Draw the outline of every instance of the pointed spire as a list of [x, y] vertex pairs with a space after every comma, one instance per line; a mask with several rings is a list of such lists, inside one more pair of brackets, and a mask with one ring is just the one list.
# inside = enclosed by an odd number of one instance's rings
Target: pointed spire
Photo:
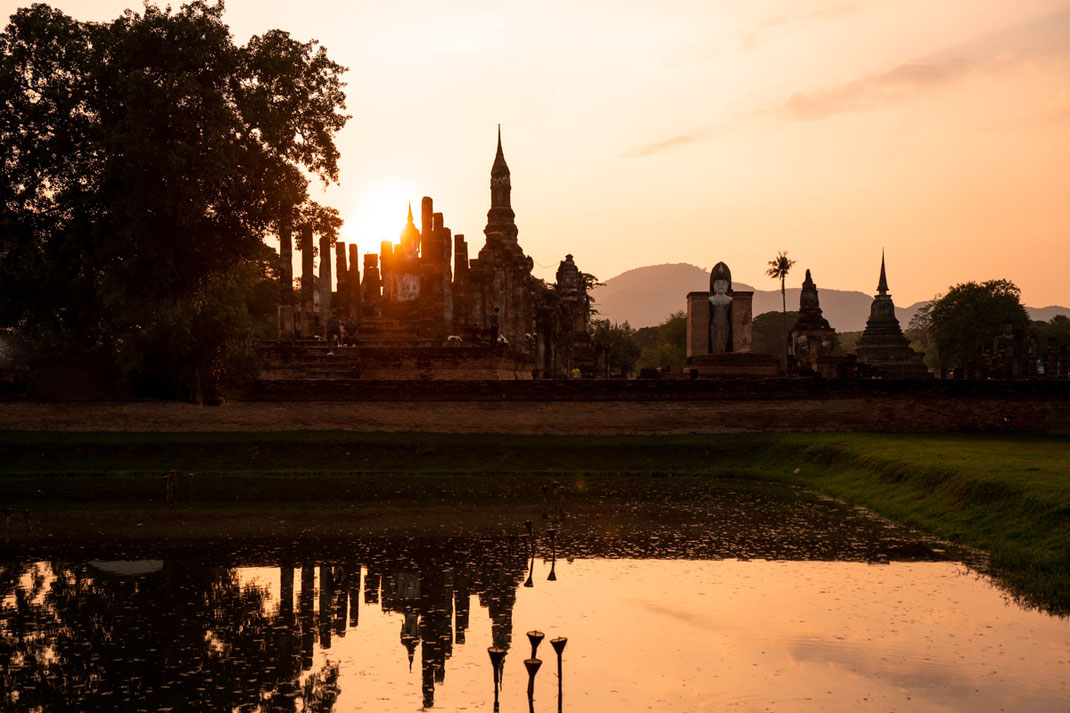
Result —
[[408, 214], [407, 221], [408, 223], [412, 223], [414, 222], [412, 210], [411, 205], [411, 201], [409, 201], [408, 206]]
[[504, 157], [501, 139], [501, 129], [499, 123], [498, 128], [498, 137], [496, 154], [491, 171], [492, 177], [496, 175], [504, 176], [509, 174], [509, 170]]
[[882, 247], [882, 259], [880, 275], [878, 287], [877, 287], [879, 295], [885, 295], [888, 291], [888, 286], [886, 277], [885, 262], [884, 251]]

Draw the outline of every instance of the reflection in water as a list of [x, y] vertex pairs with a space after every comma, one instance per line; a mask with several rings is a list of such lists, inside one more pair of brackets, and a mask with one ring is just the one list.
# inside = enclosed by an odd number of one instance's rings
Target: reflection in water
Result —
[[[493, 709], [563, 711], [563, 650], [570, 637], [570, 707], [574, 712], [731, 709], [856, 710], [860, 700], [888, 710], [1065, 710], [1070, 693], [1063, 674], [1070, 660], [1068, 623], [1010, 605], [996, 590], [912, 537], [839, 506], [822, 504], [806, 519], [787, 502], [768, 499], [741, 512], [722, 492], [725, 511], [695, 510], [693, 519], [665, 519], [642, 529], [605, 527], [578, 534], [577, 526], [502, 538], [422, 538], [201, 544], [193, 556], [168, 545], [88, 545], [80, 551], [58, 549], [0, 567], [0, 709], [7, 711], [124, 710], [337, 711], [488, 707], [485, 648], [492, 664]], [[557, 660], [557, 701], [535, 699], [537, 675], [544, 692], [555, 672], [536, 658], [546, 631]], [[556, 573], [558, 548], [563, 557], [559, 580], [533, 587], [535, 568]], [[519, 656], [509, 658], [515, 628], [522, 644]], [[151, 567], [131, 565], [134, 559], [156, 560]]]

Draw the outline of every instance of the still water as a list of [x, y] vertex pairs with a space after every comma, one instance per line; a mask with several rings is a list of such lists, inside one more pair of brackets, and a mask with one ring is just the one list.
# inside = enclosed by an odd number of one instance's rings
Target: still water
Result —
[[[0, 709], [7, 711], [335, 711], [494, 710], [495, 685], [487, 648], [506, 649], [499, 695], [500, 711], [1069, 711], [1070, 623], [1020, 606], [935, 544], [858, 511], [780, 486], [738, 489], [727, 486], [706, 500], [667, 507], [661, 517], [585, 520], [580, 517], [533, 517], [534, 555], [522, 521], [499, 532], [445, 537], [429, 533], [359, 538], [57, 544], [2, 565], [0, 630]], [[545, 632], [531, 700], [525, 666], [531, 629]], [[550, 638], [566, 636], [560, 684]]]

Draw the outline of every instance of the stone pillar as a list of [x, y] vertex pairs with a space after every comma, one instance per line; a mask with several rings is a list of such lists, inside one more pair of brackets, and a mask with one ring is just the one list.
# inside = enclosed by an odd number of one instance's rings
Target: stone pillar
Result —
[[379, 263], [380, 280], [382, 287], [382, 303], [390, 302], [394, 297], [393, 282], [393, 243], [390, 241], [381, 241]]
[[320, 236], [320, 259], [319, 282], [320, 312], [319, 331], [324, 330], [331, 313], [332, 281], [331, 254], [331, 245], [329, 236]]
[[280, 340], [293, 341], [295, 334], [295, 325], [293, 299], [292, 233], [291, 217], [287, 214], [280, 222], [279, 230], [280, 248], [279, 280], [280, 294], [278, 313], [278, 336]]
[[347, 265], [347, 257], [346, 244], [341, 241], [337, 241], [335, 247], [335, 261], [337, 277], [337, 309], [341, 311], [340, 318], [344, 318], [350, 311], [348, 282], [349, 280], [349, 268]]
[[751, 336], [752, 304], [753, 292], [747, 291], [733, 291], [731, 309], [732, 351], [738, 353], [749, 353], [751, 349]]
[[709, 354], [709, 325], [710, 315], [709, 292], [690, 292], [687, 296], [687, 334], [686, 357], [700, 356]]
[[365, 253], [364, 258], [364, 275], [362, 285], [362, 308], [365, 316], [375, 317], [381, 306], [381, 286], [380, 269], [378, 264], [379, 258], [375, 253]]
[[346, 287], [349, 295], [348, 300], [348, 306], [349, 312], [354, 318], [359, 320], [361, 313], [362, 298], [360, 263], [360, 258], [358, 247], [355, 243], [350, 243], [348, 247], [349, 253], [349, 262], [348, 266]]
[[421, 207], [421, 237], [425, 240], [431, 235], [433, 228], [433, 198], [426, 196], [422, 198]]
[[301, 336], [306, 339], [314, 336], [314, 278], [313, 231], [311, 225], [304, 225], [301, 230], [302, 271], [301, 282], [301, 307], [300, 330]]
[[440, 277], [443, 297], [443, 310], [441, 315], [446, 325], [451, 325], [453, 320], [452, 274], [450, 263], [452, 252], [452, 231], [448, 228], [443, 228], [441, 236], [441, 267], [442, 273]]

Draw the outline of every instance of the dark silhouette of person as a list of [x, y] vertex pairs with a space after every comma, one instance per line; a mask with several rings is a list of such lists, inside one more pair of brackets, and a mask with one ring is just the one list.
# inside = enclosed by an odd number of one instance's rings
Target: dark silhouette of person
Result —
[[336, 315], [332, 313], [326, 324], [326, 332], [325, 337], [328, 344], [329, 353], [333, 353], [334, 346], [341, 343], [342, 335], [342, 328], [341, 323]]

